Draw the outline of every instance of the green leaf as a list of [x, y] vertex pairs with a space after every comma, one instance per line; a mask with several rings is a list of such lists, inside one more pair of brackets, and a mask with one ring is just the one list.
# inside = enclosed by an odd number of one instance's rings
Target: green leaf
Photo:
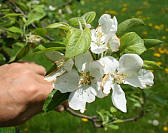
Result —
[[79, 26], [79, 22], [84, 26], [87, 24], [89, 24], [95, 19], [96, 13], [92, 11], [93, 12], [88, 12], [84, 14], [84, 15], [80, 17], [76, 17], [69, 19], [69, 23], [73, 26]]
[[87, 28], [83, 30], [78, 29], [74, 28], [70, 28], [72, 29], [68, 32], [66, 40], [66, 49], [65, 56], [66, 58], [70, 58], [77, 55], [84, 53], [89, 49], [91, 41], [91, 34], [90, 29]]
[[44, 104], [43, 107], [43, 111], [46, 112], [56, 109], [57, 106], [61, 104], [66, 100], [68, 99], [69, 95], [69, 93], [62, 93], [54, 89], [49, 95], [47, 99], [46, 99]]
[[17, 53], [9, 62], [10, 63], [15, 62], [19, 60], [28, 54], [30, 50], [30, 45], [25, 45], [24, 47], [20, 49]]
[[130, 32], [125, 34], [120, 38], [121, 46], [120, 48], [121, 54], [130, 53], [138, 54], [139, 55], [143, 53], [146, 49], [144, 45], [144, 43], [143, 39], [134, 32]]
[[36, 21], [38, 21], [43, 18], [46, 14], [44, 10], [44, 6], [43, 5], [39, 5], [35, 7], [28, 15], [28, 20], [26, 21], [25, 26], [27, 26], [31, 24]]
[[144, 25], [144, 23], [141, 19], [133, 18], [132, 19], [128, 19], [124, 21], [118, 25], [117, 33], [116, 34], [120, 37], [127, 32], [130, 28], [142, 25]]
[[17, 13], [9, 13], [4, 16], [5, 17], [12, 17], [23, 16], [23, 14]]
[[104, 126], [107, 128], [115, 129], [115, 130], [119, 129], [119, 126], [118, 125], [108, 124]]
[[55, 62], [60, 60], [64, 60], [64, 55], [60, 52], [56, 51], [52, 51], [50, 52], [46, 52], [45, 55], [47, 58], [48, 59], [51, 61], [55, 63]]
[[113, 107], [110, 107], [110, 112], [113, 113], [117, 112], [117, 109]]
[[82, 16], [85, 20], [87, 24], [89, 24], [94, 20], [96, 16], [96, 12], [92, 11], [90, 12], [89, 12], [86, 13]]
[[45, 48], [54, 47], [65, 47], [65, 42], [52, 41], [50, 42], [44, 43], [43, 46], [47, 47]]
[[23, 30], [17, 27], [13, 26], [7, 29], [7, 30], [11, 32], [16, 33], [23, 34]]
[[143, 68], [149, 70], [159, 70], [163, 68], [161, 67], [159, 67], [161, 66], [156, 63], [157, 62], [152, 61], [144, 60]]
[[73, 18], [72, 18], [68, 20], [71, 25], [74, 26], [79, 26], [79, 23], [83, 24], [81, 25], [86, 25], [86, 22], [84, 18], [82, 17], [75, 17]]
[[157, 46], [163, 43], [163, 41], [156, 39], [144, 39], [144, 43], [146, 48], [151, 48], [152, 47]]
[[42, 28], [37, 28], [31, 32], [34, 34], [37, 35], [44, 37], [47, 35], [47, 30]]
[[5, 18], [1, 17], [0, 20], [0, 28], [8, 27], [13, 25], [14, 24], [15, 24], [16, 19], [14, 18]]
[[56, 28], [65, 30], [69, 30], [69, 25], [67, 23], [63, 22], [58, 22], [60, 23], [56, 23], [48, 25], [46, 28]]
[[38, 46], [33, 50], [33, 54], [37, 54], [44, 53], [51, 51], [54, 51], [63, 50], [66, 48], [64, 47], [55, 47], [45, 48], [44, 46], [40, 45]]
[[118, 119], [118, 120], [113, 121], [112, 123], [116, 124], [119, 123], [123, 123], [123, 120]]

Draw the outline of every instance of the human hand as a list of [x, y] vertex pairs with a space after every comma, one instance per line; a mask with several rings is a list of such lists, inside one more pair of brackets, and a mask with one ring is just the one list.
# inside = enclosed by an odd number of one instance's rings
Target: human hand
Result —
[[44, 80], [44, 77], [46, 73], [44, 68], [41, 66], [37, 65], [33, 63], [11, 63], [13, 64], [8, 64], [1, 66], [0, 67], [0, 126], [11, 126], [20, 124], [32, 117], [34, 115], [41, 112], [44, 102], [48, 95], [52, 90], [52, 84]]

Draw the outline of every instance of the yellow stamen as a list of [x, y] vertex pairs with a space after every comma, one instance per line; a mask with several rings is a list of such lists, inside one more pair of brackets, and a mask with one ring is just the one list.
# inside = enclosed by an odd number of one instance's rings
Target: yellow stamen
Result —
[[102, 87], [108, 78], [110, 73], [106, 74], [102, 81]]

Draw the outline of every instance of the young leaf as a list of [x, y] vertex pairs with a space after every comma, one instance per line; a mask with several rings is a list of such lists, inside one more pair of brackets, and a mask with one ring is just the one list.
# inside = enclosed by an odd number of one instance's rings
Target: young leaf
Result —
[[64, 60], [64, 56], [61, 52], [55, 51], [49, 51], [51, 52], [46, 52], [45, 55], [49, 60], [55, 63], [55, 61]]
[[105, 128], [110, 128], [115, 130], [119, 129], [119, 126], [117, 125], [111, 124], [107, 124], [103, 126], [107, 127]]
[[23, 34], [23, 30], [17, 27], [13, 26], [7, 29], [7, 30], [11, 32], [16, 33]]
[[23, 14], [17, 13], [9, 13], [4, 16], [5, 17], [12, 17], [23, 16]]
[[121, 43], [121, 47], [120, 48], [121, 54], [128, 53], [132, 53], [140, 55], [141, 54], [147, 49], [145, 48], [143, 39], [140, 38], [142, 37], [140, 37], [134, 32], [130, 32], [128, 33], [127, 33], [120, 38]]
[[163, 68], [161, 67], [159, 67], [161, 66], [156, 63], [157, 62], [152, 61], [144, 60], [143, 68], [149, 70], [159, 70]]
[[96, 15], [97, 14], [93, 11], [85, 13], [82, 17], [84, 18], [87, 24], [89, 24], [95, 19]]
[[62, 93], [54, 89], [49, 95], [47, 99], [46, 99], [44, 104], [43, 107], [43, 111], [46, 112], [53, 110], [59, 105], [64, 102], [64, 101], [68, 99], [69, 95], [69, 93]]
[[95, 19], [96, 13], [92, 11], [93, 12], [88, 12], [83, 15], [84, 16], [78, 17], [77, 17], [69, 19], [69, 23], [73, 26], [79, 26], [79, 22], [80, 23], [85, 26], [87, 24], [89, 24]]
[[81, 25], [86, 25], [86, 20], [82, 17], [76, 17], [72, 18], [68, 20], [71, 25], [74, 26], [79, 26], [79, 23], [83, 24]]
[[52, 42], [48, 42], [41, 45], [45, 46], [46, 48], [53, 47], [65, 47], [65, 42], [51, 41]]
[[30, 45], [25, 45], [24, 47], [19, 50], [21, 51], [18, 51], [16, 55], [8, 62], [10, 63], [15, 62], [19, 60], [25, 56], [27, 55], [30, 50]]
[[84, 53], [89, 49], [91, 41], [91, 34], [90, 29], [87, 28], [83, 30], [78, 29], [74, 28], [70, 28], [72, 29], [68, 32], [67, 36], [66, 45], [66, 49], [65, 56], [66, 58], [70, 58], [77, 55]]
[[37, 28], [32, 31], [32, 32], [34, 35], [38, 35], [44, 37], [47, 35], [47, 30], [43, 28]]
[[120, 37], [124, 34], [131, 28], [137, 26], [144, 25], [144, 22], [142, 20], [135, 18], [131, 18], [133, 19], [128, 19], [124, 21], [118, 25], [117, 33], [116, 34]]
[[16, 19], [14, 18], [7, 17], [9, 18], [5, 17], [6, 18], [2, 17], [0, 19], [0, 28], [8, 27], [13, 25], [14, 23], [15, 25]]
[[9, 13], [4, 16], [5, 17], [12, 17], [23, 16], [23, 14], [17, 13]]
[[43, 18], [46, 14], [44, 10], [44, 6], [43, 5], [39, 5], [35, 7], [28, 15], [28, 19], [25, 24], [25, 26], [27, 26], [33, 23], [34, 22], [39, 20]]
[[37, 54], [44, 53], [51, 51], [53, 51], [64, 50], [66, 48], [64, 47], [55, 47], [45, 48], [43, 45], [43, 48], [40, 44], [38, 47], [34, 49], [33, 54]]
[[146, 48], [151, 48], [152, 47], [157, 46], [163, 43], [163, 41], [156, 39], [144, 39], [144, 43]]
[[58, 22], [60, 23], [56, 23], [48, 25], [46, 28], [56, 28], [65, 30], [69, 30], [69, 25], [67, 23], [63, 22]]

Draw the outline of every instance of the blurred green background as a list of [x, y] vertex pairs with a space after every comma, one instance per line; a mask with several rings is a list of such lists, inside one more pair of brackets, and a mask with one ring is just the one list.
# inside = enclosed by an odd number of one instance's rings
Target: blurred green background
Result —
[[[119, 23], [126, 19], [133, 18], [139, 18], [143, 20], [147, 24], [143, 27], [140, 27], [136, 29], [130, 29], [130, 31], [134, 30], [143, 38], [153, 38], [161, 40], [165, 42], [162, 45], [151, 48], [151, 49], [143, 54], [143, 59], [153, 60], [163, 67], [163, 70], [153, 71], [155, 75], [155, 85], [151, 88], [146, 90], [147, 95], [147, 99], [145, 107], [146, 111], [145, 116], [137, 121], [128, 123], [120, 124], [120, 128], [117, 130], [108, 129], [106, 132], [104, 129], [95, 129], [91, 122], [77, 118], [65, 112], [59, 113], [54, 111], [37, 115], [19, 127], [23, 133], [29, 133], [93, 133], [104, 133], [102, 132], [111, 133], [164, 133], [168, 132], [168, 66], [168, 0], [82, 0], [80, 1], [75, 1], [70, 5], [58, 10], [48, 11], [49, 23], [60, 21], [65, 21], [71, 17], [78, 16], [88, 11], [95, 11], [97, 14], [96, 18], [93, 23], [93, 27], [97, 27], [97, 22], [100, 16], [105, 13], [111, 14], [112, 16], [116, 16]], [[102, 100], [103, 99], [98, 99], [92, 104], [87, 105], [87, 109], [86, 114], [90, 115], [94, 115], [96, 111], [100, 111], [102, 108], [109, 110], [110, 106], [112, 106], [111, 98], [110, 96]], [[51, 63], [43, 55], [39, 55], [33, 56], [29, 55], [24, 58], [26, 60], [33, 61], [46, 67], [47, 71], [51, 67]], [[59, 0], [38, 0], [42, 3], [47, 7], [51, 5], [56, 8], [64, 4], [67, 1]], [[128, 113], [124, 114], [124, 118], [132, 117], [138, 114], [138, 109], [132, 107], [132, 102], [128, 98]], [[56, 31], [52, 35], [55, 39], [60, 40]], [[9, 50], [11, 55], [12, 55], [16, 52], [13, 50]], [[127, 94], [131, 93], [129, 89], [125, 91], [127, 96]]]

